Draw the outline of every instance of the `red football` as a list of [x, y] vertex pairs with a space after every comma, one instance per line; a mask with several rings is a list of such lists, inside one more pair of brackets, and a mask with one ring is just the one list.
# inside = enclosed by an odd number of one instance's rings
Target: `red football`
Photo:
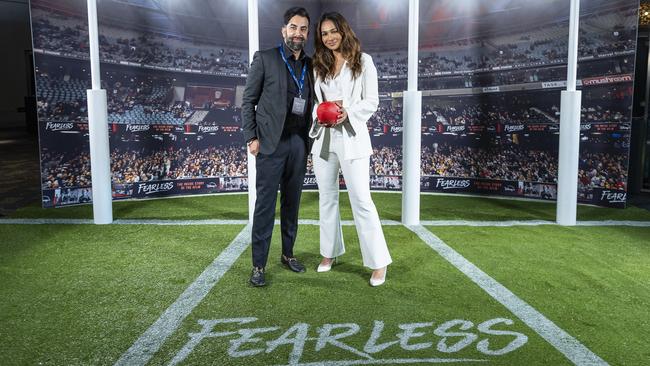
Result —
[[317, 116], [319, 124], [323, 125], [326, 127], [330, 127], [335, 124], [338, 118], [339, 112], [339, 108], [337, 104], [333, 102], [326, 101], [320, 104], [317, 109]]

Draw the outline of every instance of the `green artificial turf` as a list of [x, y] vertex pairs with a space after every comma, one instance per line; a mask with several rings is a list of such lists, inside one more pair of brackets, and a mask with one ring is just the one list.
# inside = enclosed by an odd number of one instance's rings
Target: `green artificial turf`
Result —
[[[248, 327], [281, 327], [258, 336], [263, 340], [241, 346], [248, 350], [262, 349], [296, 323], [308, 323], [308, 336], [316, 339], [323, 324], [355, 323], [360, 326], [359, 332], [340, 341], [356, 349], [363, 349], [376, 319], [386, 326], [378, 343], [396, 340], [399, 324], [429, 322], [433, 325], [421, 329], [425, 334], [408, 342], [431, 344], [421, 350], [407, 350], [408, 346], [396, 344], [371, 356], [380, 359], [407, 358], [486, 358], [491, 365], [565, 365], [570, 361], [403, 226], [383, 227], [394, 259], [385, 286], [373, 289], [367, 282], [371, 271], [362, 266], [355, 228], [343, 227], [348, 251], [330, 273], [315, 273], [319, 259], [317, 226], [302, 225], [299, 230], [296, 254], [309, 268], [306, 274], [293, 274], [279, 265], [279, 230], [276, 226], [268, 267], [268, 288], [249, 288], [250, 250], [249, 248], [153, 357], [151, 364], [168, 364], [194, 333], [202, 330], [198, 320], [234, 317], [257, 317]], [[136, 341], [236, 236], [243, 225], [202, 226], [92, 225], [4, 225], [0, 225], [0, 344], [0, 365], [77, 365], [112, 364]], [[646, 344], [650, 336], [648, 310], [650, 303], [650, 228], [616, 227], [563, 227], [549, 225], [533, 227], [490, 228], [484, 227], [434, 227], [429, 229], [460, 253], [612, 365], [644, 365], [650, 357]], [[554, 203], [433, 195], [422, 195], [422, 220], [554, 220]], [[214, 196], [121, 202], [114, 203], [115, 219], [247, 219], [247, 197], [243, 195]], [[236, 336], [203, 339], [183, 364], [246, 365], [287, 365], [291, 347], [287, 345], [249, 357], [229, 357], [228, 350]], [[488, 339], [492, 348], [504, 347], [514, 336], [489, 336], [477, 331], [477, 324], [494, 318], [510, 318], [515, 324], [495, 327], [527, 335], [527, 344], [503, 356], [486, 356], [477, 350], [478, 341]], [[479, 337], [457, 352], [445, 353], [436, 349], [443, 339], [432, 331], [444, 322], [460, 319], [473, 322], [466, 334], [447, 338], [444, 344], [455, 344], [471, 333]], [[621, 210], [579, 206], [579, 220], [650, 220], [650, 212], [636, 208]], [[56, 209], [25, 208], [14, 213], [13, 218], [92, 218], [91, 205]], [[307, 340], [300, 362], [363, 359], [351, 352], [331, 345], [317, 351], [315, 339]], [[375, 193], [374, 200], [383, 219], [400, 220], [401, 194]], [[304, 192], [300, 219], [318, 218], [317, 193]], [[342, 218], [352, 219], [346, 194], [341, 194]], [[214, 331], [240, 329], [232, 323]]]
[[545, 315], [612, 365], [647, 365], [650, 361], [648, 342], [650, 335], [650, 246], [650, 228], [618, 227], [580, 227], [566, 228], [553, 226], [503, 228], [437, 227], [430, 230], [480, 268]]
[[[432, 195], [423, 195], [421, 202], [421, 220], [483, 220], [492, 221], [515, 220], [541, 220], [556, 221], [556, 206], [554, 202], [531, 200], [513, 200], [497, 198]], [[633, 220], [650, 221], [650, 211], [629, 205], [626, 209], [607, 208], [584, 205], [577, 205], [577, 220]]]
[[[432, 195], [422, 194], [421, 199], [421, 220], [486, 220], [490, 221], [511, 220], [542, 220], [555, 221], [556, 207], [554, 202], [514, 200], [479, 197], [471, 197], [447, 195]], [[113, 205], [113, 215], [115, 219], [165, 219], [176, 220], [199, 219], [228, 219], [247, 220], [248, 200], [246, 194], [223, 195], [147, 200], [116, 201]], [[578, 220], [635, 220], [650, 221], [650, 211], [631, 206], [625, 209], [617, 209], [578, 205]], [[87, 205], [49, 209], [45, 209], [32, 205], [13, 212], [10, 218], [92, 218], [92, 205]], [[401, 221], [401, 194], [375, 192], [373, 198], [381, 218]], [[318, 219], [318, 192], [303, 192], [300, 213], [300, 219]], [[353, 219], [347, 194], [343, 192], [340, 198], [342, 219]]]
[[[359, 332], [340, 341], [356, 350], [363, 350], [370, 336], [375, 320], [385, 322], [380, 343], [396, 340], [400, 324], [429, 322], [434, 325], [421, 328], [422, 336], [411, 339], [408, 345], [426, 343], [422, 350], [405, 350], [398, 344], [371, 355], [376, 359], [405, 359], [422, 358], [481, 359], [490, 361], [490, 365], [563, 365], [570, 364], [564, 357], [509, 312], [441, 258], [405, 227], [385, 227], [384, 231], [395, 263], [389, 267], [386, 284], [376, 288], [368, 286], [370, 270], [362, 266], [355, 228], [344, 227], [347, 252], [329, 273], [318, 273], [314, 270], [319, 261], [317, 238], [319, 229], [314, 226], [301, 226], [295, 253], [309, 268], [305, 274], [297, 274], [284, 269], [277, 261], [280, 255], [279, 230], [275, 232], [267, 269], [268, 286], [264, 288], [252, 288], [247, 283], [250, 272], [250, 257], [244, 256], [240, 259], [153, 358], [151, 364], [158, 365], [169, 364], [190, 339], [189, 334], [201, 332], [200, 320], [253, 317], [259, 320], [247, 325], [221, 324], [214, 328], [213, 332], [236, 331], [241, 328], [280, 327], [275, 330], [257, 335], [258, 340], [244, 345], [239, 350], [259, 352], [251, 356], [231, 357], [227, 351], [239, 335], [203, 339], [182, 363], [192, 365], [287, 365], [293, 345], [283, 345], [268, 353], [267, 342], [277, 339], [291, 327], [299, 323], [307, 324], [309, 338], [318, 338], [318, 328], [328, 324], [354, 323], [360, 327]], [[492, 349], [501, 349], [514, 340], [515, 336], [488, 336], [477, 331], [477, 324], [496, 318], [506, 318], [515, 321], [512, 326], [502, 325], [496, 328], [524, 333], [529, 339], [522, 347], [502, 356], [486, 356], [477, 351], [477, 342], [488, 338]], [[474, 326], [466, 331], [479, 337], [457, 352], [446, 353], [438, 351], [437, 347], [442, 338], [434, 334], [434, 330], [445, 322], [460, 319], [470, 321]], [[343, 360], [363, 360], [358, 354], [330, 345], [316, 351], [316, 339], [310, 339], [305, 344], [300, 359], [301, 363]], [[447, 338], [446, 344], [452, 345], [464, 339], [463, 335]]]
[[[220, 195], [193, 197], [178, 197], [161, 199], [113, 201], [113, 219], [166, 219], [173, 220], [206, 219], [243, 220], [247, 219], [248, 199], [247, 195], [243, 194], [229, 195]], [[17, 210], [10, 215], [11, 218], [58, 218], [81, 219], [93, 219], [92, 205], [80, 205], [67, 207], [43, 209], [37, 205], [32, 205]]]
[[0, 345], [0, 365], [111, 365], [160, 315], [236, 236], [242, 226], [201, 227], [107, 226], [75, 225], [0, 225], [0, 235], [3, 239], [0, 245]]

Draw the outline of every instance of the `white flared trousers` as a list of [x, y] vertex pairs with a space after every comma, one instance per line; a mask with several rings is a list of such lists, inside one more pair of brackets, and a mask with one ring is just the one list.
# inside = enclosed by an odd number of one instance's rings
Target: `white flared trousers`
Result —
[[348, 192], [361, 250], [363, 265], [371, 269], [383, 268], [392, 262], [385, 239], [377, 211], [371, 197], [369, 185], [369, 157], [350, 160], [342, 160], [343, 152], [342, 137], [337, 129], [331, 129], [332, 135], [330, 140], [329, 153], [326, 160], [314, 152], [313, 157], [314, 168], [319, 192], [320, 255], [327, 258], [335, 258], [345, 253], [345, 249], [339, 210], [339, 168], [341, 168]]

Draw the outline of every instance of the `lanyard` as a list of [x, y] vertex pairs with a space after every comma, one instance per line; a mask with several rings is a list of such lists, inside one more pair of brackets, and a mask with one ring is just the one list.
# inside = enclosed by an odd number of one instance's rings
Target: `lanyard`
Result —
[[285, 54], [284, 49], [282, 45], [280, 45], [279, 48], [282, 57], [292, 77], [298, 88], [299, 95], [302, 99], [302, 92], [304, 88], [304, 86], [306, 71], [307, 67], [306, 62], [303, 66], [300, 80], [297, 79], [295, 72], [291, 66], [290, 65]]

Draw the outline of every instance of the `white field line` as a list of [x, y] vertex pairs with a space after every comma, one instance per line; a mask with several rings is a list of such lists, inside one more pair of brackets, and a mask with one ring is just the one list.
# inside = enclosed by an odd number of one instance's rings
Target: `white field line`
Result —
[[[420, 225], [427, 226], [458, 226], [481, 227], [502, 227], [525, 226], [557, 225], [555, 222], [543, 220], [526, 220], [492, 221], [452, 220], [423, 220]], [[110, 225], [167, 225], [171, 226], [212, 225], [245, 225], [249, 223], [248, 220], [171, 220], [149, 219], [117, 219]], [[94, 225], [93, 219], [12, 219], [0, 219], [0, 225]], [[598, 221], [594, 220], [592, 221], [577, 221], [576, 226], [588, 226], [592, 227], [609, 226], [650, 227], [650, 221], [612, 220], [606, 220]], [[312, 219], [299, 220], [299, 225], [319, 225], [318, 220]], [[393, 220], [381, 220], [383, 226], [398, 226], [403, 224], [401, 222]], [[355, 221], [349, 220], [342, 220], [342, 226], [353, 226]], [[279, 225], [281, 220], [275, 220], [275, 225]]]
[[418, 226], [408, 226], [406, 227], [418, 235], [422, 240], [442, 257], [450, 263], [521, 320], [577, 366], [608, 365], [605, 361], [591, 351], [582, 344], [535, 309], [469, 261], [428, 230], [419, 224]]
[[120, 358], [114, 365], [145, 365], [161, 347], [169, 336], [179, 327], [184, 320], [205, 297], [247, 248], [251, 240], [251, 226], [247, 225], [230, 244], [195, 280], [165, 311], [135, 342]]

